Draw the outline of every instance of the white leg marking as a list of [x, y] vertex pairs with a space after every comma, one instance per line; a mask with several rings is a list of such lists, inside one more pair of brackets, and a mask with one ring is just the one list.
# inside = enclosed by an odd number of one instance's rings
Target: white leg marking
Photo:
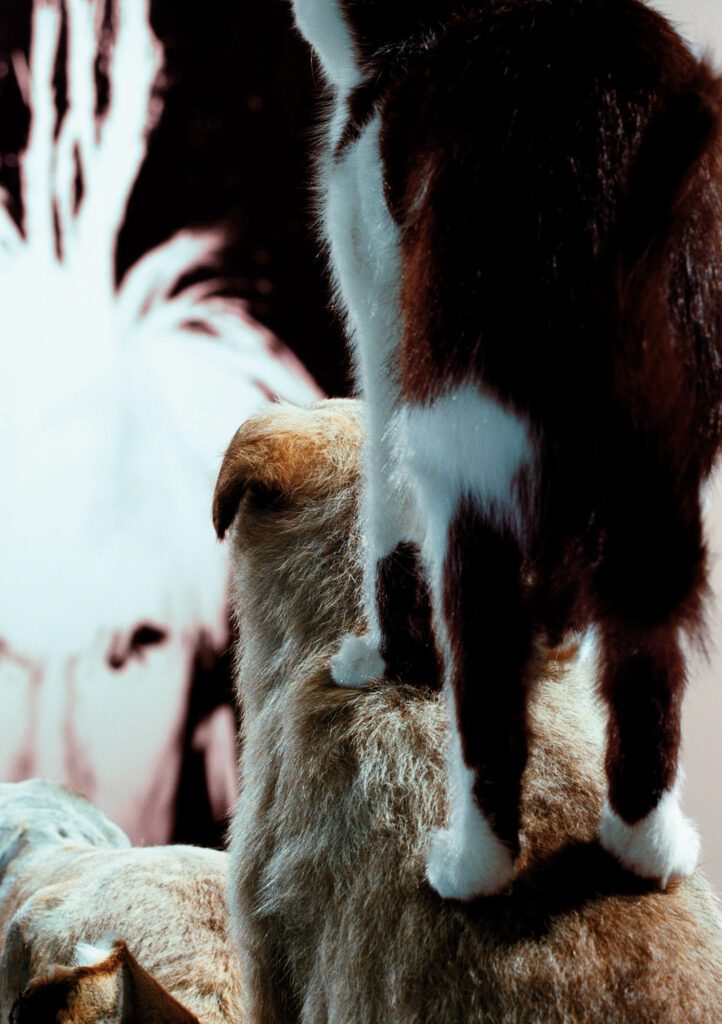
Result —
[[493, 396], [472, 384], [466, 384], [427, 405], [404, 406], [395, 417], [394, 430], [398, 440], [401, 463], [414, 489], [419, 516], [435, 533], [441, 530], [441, 534], [430, 539], [435, 551], [446, 551], [446, 529], [461, 499], [466, 496], [472, 498], [491, 523], [510, 528], [522, 541], [527, 528], [526, 520], [529, 510], [522, 509], [513, 483], [521, 470], [529, 470], [533, 485], [536, 456], [535, 446], [529, 425], [522, 416], [500, 404]]
[[671, 791], [664, 793], [657, 806], [642, 820], [632, 825], [625, 823], [606, 802], [601, 816], [600, 835], [601, 845], [612, 854], [627, 868], [641, 877], [658, 879], [664, 889], [672, 879], [687, 877], [693, 873], [698, 863], [700, 848], [699, 836], [693, 825], [681, 811], [678, 790], [677, 786]]
[[479, 388], [469, 383], [425, 406], [404, 406], [393, 420], [401, 467], [414, 496], [419, 535], [423, 537], [424, 556], [429, 569], [437, 639], [442, 650], [447, 673], [446, 694], [450, 722], [447, 758], [450, 810], [448, 827], [432, 833], [427, 862], [427, 880], [442, 897], [464, 900], [500, 892], [509, 885], [515, 872], [511, 850], [497, 837], [473, 798], [474, 772], [464, 763], [453, 694], [449, 682], [453, 656], [441, 612], [449, 527], [462, 499], [469, 497], [492, 524], [512, 530], [522, 542], [530, 510], [521, 508], [513, 483], [520, 470], [534, 471], [535, 448], [527, 422]]
[[[399, 229], [390, 214], [385, 200], [383, 167], [380, 152], [381, 118], [377, 115], [369, 122], [356, 142], [347, 149], [340, 162], [326, 161], [321, 170], [321, 189], [325, 197], [323, 213], [324, 229], [329, 245], [336, 290], [348, 314], [348, 324], [352, 338], [358, 380], [368, 400], [373, 403], [381, 402], [384, 413], [390, 413], [387, 402], [397, 403], [398, 384], [389, 362], [398, 349], [401, 333], [400, 300], [401, 262]], [[388, 422], [386, 415], [379, 426], [382, 433]], [[371, 410], [372, 426], [377, 426]]]
[[337, 290], [346, 308], [353, 345], [357, 380], [366, 399], [366, 423], [367, 439], [364, 451], [364, 482], [361, 516], [364, 545], [364, 606], [369, 629], [365, 638], [347, 636], [332, 663], [332, 674], [339, 685], [360, 686], [384, 676], [385, 667], [379, 651], [380, 631], [376, 601], [377, 567], [379, 560], [392, 552], [401, 541], [409, 540], [408, 496], [396, 470], [397, 457], [387, 428], [398, 405], [398, 381], [390, 370], [400, 337], [399, 287], [400, 277], [399, 233], [386, 205], [380, 149], [380, 118], [376, 116], [338, 164], [328, 162], [325, 167], [326, 185], [325, 230], [329, 240]]
[[359, 636], [348, 634], [343, 639], [338, 653], [332, 657], [330, 664], [332, 677], [339, 686], [350, 688], [363, 688], [372, 682], [383, 679], [385, 674], [385, 663], [379, 651], [379, 641], [377, 636], [373, 634]]
[[410, 493], [415, 520], [414, 533], [421, 541], [431, 587], [437, 639], [448, 667], [451, 655], [441, 614], [444, 568], [449, 527], [462, 499], [468, 496], [493, 525], [513, 530], [522, 545], [536, 509], [522, 509], [514, 485], [517, 474], [526, 470], [531, 487], [530, 500], [535, 501], [536, 449], [529, 426], [522, 417], [500, 405], [493, 397], [470, 383], [426, 406], [404, 406], [395, 415], [392, 428], [401, 474]]
[[495, 835], [473, 797], [474, 773], [464, 762], [456, 721], [453, 697], [447, 686], [445, 690], [449, 709], [450, 726], [447, 744], [447, 764], [450, 808], [448, 828], [433, 831], [427, 859], [426, 877], [432, 887], [441, 897], [467, 901], [479, 896], [490, 895], [504, 890], [511, 883], [514, 873], [514, 863], [510, 851]]

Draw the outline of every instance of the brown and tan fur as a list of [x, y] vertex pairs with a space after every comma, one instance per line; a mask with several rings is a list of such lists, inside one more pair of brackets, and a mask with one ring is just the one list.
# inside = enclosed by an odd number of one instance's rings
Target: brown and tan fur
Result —
[[[228, 935], [226, 900], [226, 854], [188, 846], [132, 848], [124, 834], [80, 796], [52, 783], [33, 780], [0, 786], [0, 1022], [20, 1024], [135, 1024], [165, 1021], [175, 1024], [240, 1024], [240, 974]], [[97, 948], [97, 956], [78, 965], [78, 948], [81, 943]]]
[[468, 904], [439, 899], [423, 877], [429, 830], [445, 821], [446, 793], [443, 759], [446, 713], [439, 694], [391, 683], [360, 691], [341, 689], [330, 681], [328, 659], [345, 630], [363, 631], [357, 513], [362, 418], [356, 403], [333, 401], [303, 411], [278, 407], [242, 427], [228, 451], [216, 491], [215, 522], [220, 535], [232, 526], [235, 603], [243, 636], [238, 665], [239, 696], [244, 716], [240, 796], [231, 835], [231, 912], [244, 975], [244, 1014], [255, 1024], [422, 1024], [717, 1024], [722, 1018], [722, 915], [710, 888], [699, 873], [663, 892], [623, 871], [595, 840], [604, 789], [602, 713], [595, 694], [595, 665], [567, 651], [547, 654], [532, 700], [530, 756], [523, 783], [520, 869], [510, 894]]
[[55, 1021], [59, 1024], [137, 1024], [141, 1022], [166, 1022], [170, 1024], [198, 1024], [198, 1017], [191, 1013], [146, 971], [138, 963], [123, 942], [117, 942], [100, 963], [74, 968], [56, 967], [47, 975], [33, 979], [14, 1003], [10, 1017], [11, 1024], [47, 1024]]

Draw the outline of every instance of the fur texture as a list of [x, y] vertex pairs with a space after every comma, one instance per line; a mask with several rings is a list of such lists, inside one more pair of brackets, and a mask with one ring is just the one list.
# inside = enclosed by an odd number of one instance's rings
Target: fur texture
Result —
[[0, 785], [0, 1019], [8, 1022], [12, 1008], [14, 1024], [46, 1024], [57, 1019], [80, 1024], [134, 1024], [142, 1020], [212, 1024], [241, 1021], [239, 972], [228, 940], [225, 889], [227, 857], [219, 852], [191, 847], [131, 848], [126, 835], [85, 800], [52, 782], [32, 781]]
[[[441, 657], [447, 705], [457, 738], [448, 751], [450, 822], [432, 845], [429, 873], [438, 891], [468, 898], [499, 891], [511, 875], [497, 864], [518, 852], [520, 786], [528, 745], [527, 693], [533, 678], [535, 644], [596, 623], [602, 649], [603, 695], [610, 709], [606, 763], [612, 812], [629, 828], [660, 818], [680, 826], [655, 828], [654, 855], [644, 842], [627, 865], [666, 881], [691, 869], [692, 833], [676, 803], [680, 708], [685, 674], [679, 635], [700, 632], [707, 568], [698, 497], [720, 445], [722, 375], [720, 145], [722, 88], [708, 67], [696, 59], [664, 19], [636, 0], [516, 0], [510, 3], [439, 0], [393, 6], [378, 0], [305, 0], [296, 4], [298, 24], [318, 54], [332, 88], [334, 108], [320, 165], [321, 220], [369, 414], [363, 505], [367, 634], [345, 638], [330, 667], [340, 685], [365, 685], [383, 676], [418, 685], [432, 645]], [[417, 552], [415, 593], [403, 581], [410, 547]], [[418, 655], [408, 649], [410, 635], [426, 646]]]
[[444, 748], [448, 722], [440, 693], [397, 683], [355, 691], [334, 686], [327, 664], [343, 632], [363, 633], [362, 566], [358, 521], [362, 432], [359, 405], [334, 400], [305, 411], [279, 407], [242, 426], [228, 450], [215, 494], [215, 521], [219, 534], [230, 533], [235, 605], [239, 619], [238, 693], [244, 719], [240, 767], [242, 788], [231, 831], [231, 914], [244, 977], [244, 1013], [257, 1024], [417, 1024], [422, 1021], [456, 1024], [714, 1024], [722, 1018], [722, 915], [709, 887], [699, 875], [671, 885], [667, 894], [623, 871], [596, 841], [604, 797], [604, 718], [593, 687], [597, 666], [574, 647], [536, 654], [539, 680], [530, 709], [530, 754], [524, 776], [518, 870], [509, 895], [468, 904], [441, 899], [424, 880], [430, 832], [445, 825], [448, 809]]

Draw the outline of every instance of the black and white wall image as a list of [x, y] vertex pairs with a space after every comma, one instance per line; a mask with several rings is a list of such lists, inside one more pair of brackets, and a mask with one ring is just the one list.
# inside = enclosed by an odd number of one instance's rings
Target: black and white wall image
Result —
[[[303, 404], [320, 394], [309, 373], [257, 317], [271, 320], [273, 252], [261, 233], [251, 240], [260, 199], [242, 165], [259, 162], [259, 141], [217, 112], [233, 82], [208, 69], [209, 50], [235, 20], [220, 5], [200, 41], [180, 4], [151, 12], [145, 0], [59, 2], [5, 5], [2, 15], [2, 150], [0, 224], [0, 420], [0, 522], [0, 777], [7, 781], [35, 775], [56, 779], [82, 791], [141, 843], [181, 837], [216, 842], [235, 790], [235, 721], [230, 696], [226, 553], [216, 544], [209, 513], [213, 483], [225, 444], [244, 417], [276, 397]], [[245, 96], [240, 83], [228, 109], [263, 110], [262, 97]], [[193, 73], [212, 78], [212, 88], [200, 96], [192, 87]], [[233, 245], [251, 258], [234, 264]], [[301, 232], [301, 212], [290, 231]]]

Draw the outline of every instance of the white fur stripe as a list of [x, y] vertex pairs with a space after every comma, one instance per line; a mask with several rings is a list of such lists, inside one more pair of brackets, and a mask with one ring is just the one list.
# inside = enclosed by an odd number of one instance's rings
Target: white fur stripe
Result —
[[529, 428], [521, 417], [502, 407], [494, 398], [469, 383], [426, 406], [405, 406], [394, 417], [394, 429], [398, 446], [400, 469], [412, 494], [416, 520], [414, 535], [421, 543], [431, 586], [438, 642], [448, 667], [451, 655], [443, 621], [438, 613], [442, 605], [443, 581], [449, 529], [460, 502], [465, 496], [475, 500], [481, 512], [494, 524], [511, 528], [523, 544], [530, 510], [522, 509], [513, 483], [519, 471], [526, 470], [533, 486], [535, 470], [535, 449]]
[[355, 88], [361, 82], [361, 76], [354, 39], [338, 0], [295, 0], [294, 8], [297, 27], [316, 51], [320, 59], [324, 72], [332, 85], [345, 91]]
[[377, 561], [392, 552], [401, 541], [410, 539], [406, 496], [393, 471], [396, 459], [388, 427], [399, 400], [398, 382], [392, 368], [400, 337], [399, 287], [400, 277], [399, 233], [385, 203], [380, 143], [381, 121], [377, 115], [338, 163], [328, 162], [324, 169], [326, 201], [324, 213], [326, 234], [329, 241], [337, 289], [347, 310], [357, 375], [366, 404], [365, 413], [367, 440], [364, 451], [364, 480], [362, 511], [365, 569], [364, 592], [366, 610], [371, 632], [378, 632], [375, 607]]
[[511, 526], [518, 535], [523, 535], [525, 525], [513, 485], [517, 474], [524, 469], [534, 471], [535, 449], [529, 426], [521, 416], [504, 407], [490, 394], [472, 384], [466, 384], [427, 405], [404, 406], [396, 416], [396, 426], [402, 463], [416, 485], [422, 514], [426, 520], [429, 515], [449, 521], [461, 498], [468, 496], [476, 500], [487, 516], [500, 524]]

